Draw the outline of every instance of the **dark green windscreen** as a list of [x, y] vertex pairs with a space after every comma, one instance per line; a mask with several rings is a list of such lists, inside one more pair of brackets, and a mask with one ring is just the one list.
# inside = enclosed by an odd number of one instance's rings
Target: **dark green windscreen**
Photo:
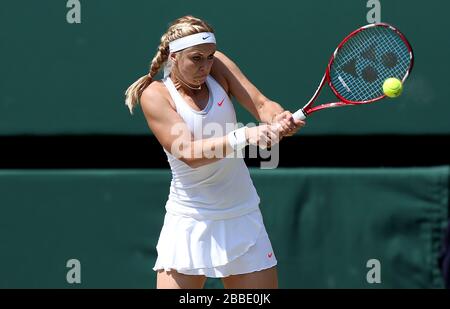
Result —
[[[251, 170], [252, 179], [261, 198], [261, 207], [265, 224], [277, 258], [280, 288], [436, 288], [444, 287], [437, 260], [447, 219], [449, 167], [431, 168], [371, 169], [303, 169]], [[111, 170], [98, 171], [80, 170], [40, 171], [0, 171], [0, 288], [64, 288], [68, 287], [97, 288], [155, 288], [155, 274], [152, 269], [156, 259], [156, 245], [163, 221], [170, 180], [170, 170], [129, 171]], [[71, 284], [66, 282], [67, 262], [76, 258], [80, 263], [81, 284]], [[379, 261], [381, 282], [371, 284], [367, 282], [368, 262], [375, 259]], [[222, 287], [219, 280], [208, 280], [207, 287]]]

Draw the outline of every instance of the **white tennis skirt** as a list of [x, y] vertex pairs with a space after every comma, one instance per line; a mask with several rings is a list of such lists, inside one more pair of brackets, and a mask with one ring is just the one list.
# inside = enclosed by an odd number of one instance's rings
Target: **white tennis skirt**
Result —
[[267, 233], [263, 223], [263, 219], [259, 209], [241, 216], [223, 220], [199, 220], [166, 212], [163, 226], [157, 246], [158, 257], [153, 270], [163, 270], [168, 271], [172, 270], [189, 275], [204, 275], [208, 277], [217, 278], [254, 272], [273, 267], [277, 262]]

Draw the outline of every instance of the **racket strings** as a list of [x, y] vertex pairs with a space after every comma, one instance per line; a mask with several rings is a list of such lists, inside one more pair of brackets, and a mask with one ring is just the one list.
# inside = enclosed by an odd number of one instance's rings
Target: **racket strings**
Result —
[[[338, 78], [342, 86], [346, 87], [346, 91], [356, 95], [355, 99], [359, 100], [371, 90], [365, 85], [367, 84], [359, 80], [357, 64], [361, 57], [370, 58], [369, 55], [376, 59], [376, 52], [374, 43], [374, 36], [370, 37], [366, 35], [363, 37], [361, 31], [360, 34], [349, 40], [342, 48], [335, 59], [335, 64], [334, 68], [340, 68], [343, 72], [351, 74], [354, 80], [350, 85], [345, 83], [344, 77], [340, 76]], [[359, 69], [362, 78], [367, 82], [376, 80], [375, 75], [377, 74], [369, 63], [363, 70]], [[345, 65], [340, 65], [341, 61]]]
[[411, 56], [409, 48], [397, 33], [390, 28], [378, 26], [374, 26], [361, 31], [352, 37], [338, 50], [331, 68], [330, 69], [330, 76], [333, 86], [340, 95], [348, 101], [357, 102], [362, 102], [377, 98], [383, 95], [382, 89], [382, 85], [385, 79], [392, 77], [403, 79], [408, 73], [411, 61]]

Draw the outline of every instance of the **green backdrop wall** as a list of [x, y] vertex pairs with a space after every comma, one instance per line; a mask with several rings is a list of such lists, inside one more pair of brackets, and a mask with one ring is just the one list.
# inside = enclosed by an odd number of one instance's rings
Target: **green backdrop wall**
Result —
[[[36, 1], [2, 1], [0, 13], [0, 135], [86, 133], [147, 134], [149, 130], [140, 111], [135, 117], [130, 117], [123, 103], [123, 93], [129, 84], [148, 71], [148, 65], [169, 22], [182, 15], [193, 14], [206, 20], [216, 28], [219, 49], [229, 55], [264, 94], [291, 110], [303, 105], [313, 93], [322, 76], [329, 57], [338, 43], [352, 30], [367, 23], [367, 1], [355, 0], [292, 1], [288, 0], [272, 1], [218, 1], [204, 0], [194, 1], [174, 0], [169, 2], [141, 0], [122, 1], [112, 0], [81, 1], [81, 24], [70, 24], [66, 22], [67, 1], [54, 0]], [[450, 38], [447, 33], [450, 23], [447, 14], [450, 9], [449, 2], [438, 0], [401, 0], [391, 1], [381, 0], [381, 20], [398, 26], [410, 40], [416, 52], [416, 67], [401, 99], [368, 106], [340, 110], [326, 111], [311, 118], [309, 127], [303, 130], [303, 134], [368, 134], [372, 133], [425, 134], [450, 134], [449, 105], [450, 90], [447, 75], [450, 68], [447, 59], [450, 52]], [[239, 107], [239, 121], [248, 122], [254, 120]]]

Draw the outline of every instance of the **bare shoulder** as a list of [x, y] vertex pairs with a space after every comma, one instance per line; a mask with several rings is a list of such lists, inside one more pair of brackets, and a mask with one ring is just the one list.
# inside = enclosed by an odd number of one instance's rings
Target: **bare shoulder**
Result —
[[[189, 132], [189, 130], [175, 109], [171, 104], [173, 104], [168, 91], [164, 84], [159, 81], [154, 81], [144, 90], [139, 101], [148, 125], [150, 129], [160, 143], [167, 151], [171, 151], [174, 140], [180, 136], [172, 132], [174, 128], [178, 129], [182, 128], [185, 132]], [[190, 138], [190, 135], [185, 135]]]
[[223, 72], [221, 73], [226, 73], [229, 71], [237, 68], [236, 64], [227, 56], [223, 53], [219, 51], [216, 51], [216, 52], [214, 55], [217, 61], [215, 61], [215, 63], [217, 62], [217, 69], [221, 70]]
[[216, 51], [215, 56], [215, 60], [212, 68], [211, 73], [214, 78], [220, 82], [229, 95], [233, 92], [233, 84], [242, 83], [245, 79], [241, 71], [234, 61], [230, 59], [227, 55], [219, 51]]
[[140, 103], [144, 112], [144, 114], [148, 114], [155, 115], [168, 108], [173, 108], [168, 90], [161, 81], [154, 81], [144, 90], [142, 94], [140, 99]]
[[229, 85], [227, 80], [227, 76], [229, 72], [229, 69], [227, 65], [228, 61], [230, 61], [228, 57], [225, 56], [222, 52], [218, 51], [216, 51], [214, 55], [215, 59], [211, 70], [211, 74], [216, 81], [220, 84], [229, 95]]
[[231, 60], [222, 52], [218, 51], [216, 51], [216, 53], [214, 55], [216, 58], [221, 60], [222, 62], [224, 61], [226, 62]]
[[167, 89], [161, 81], [154, 81], [142, 92], [141, 101], [140, 99], [141, 104], [145, 104], [147, 105], [153, 102], [155, 102], [152, 104], [159, 104], [167, 98], [168, 93]]

